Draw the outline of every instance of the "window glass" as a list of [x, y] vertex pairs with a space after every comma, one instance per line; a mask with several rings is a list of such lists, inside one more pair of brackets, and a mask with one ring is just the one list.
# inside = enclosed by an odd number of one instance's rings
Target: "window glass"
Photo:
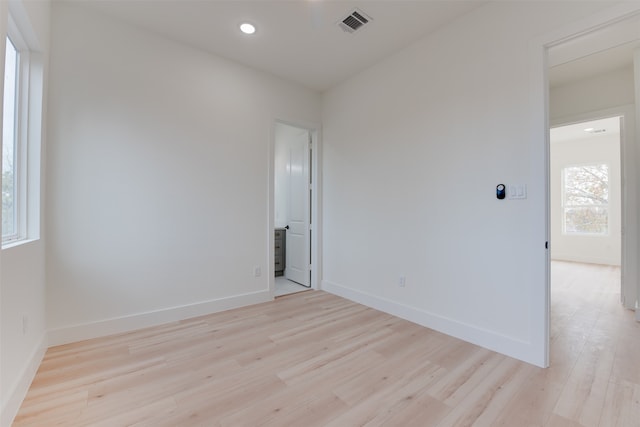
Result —
[[4, 76], [3, 120], [2, 151], [2, 241], [17, 239], [18, 235], [18, 197], [17, 178], [18, 152], [16, 132], [17, 127], [18, 71], [18, 53], [11, 40], [7, 37], [6, 44], [5, 71]]
[[607, 164], [589, 164], [591, 165], [571, 166], [563, 169], [563, 197], [564, 233], [569, 234], [608, 234], [609, 228], [608, 214], [609, 192], [609, 168]]

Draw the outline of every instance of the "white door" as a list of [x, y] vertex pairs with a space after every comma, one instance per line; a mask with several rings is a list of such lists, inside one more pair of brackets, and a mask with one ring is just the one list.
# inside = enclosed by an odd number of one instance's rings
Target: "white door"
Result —
[[310, 147], [310, 133], [305, 130], [293, 140], [289, 147], [289, 156], [288, 221], [286, 235], [286, 247], [285, 278], [310, 288], [310, 177], [309, 169]]

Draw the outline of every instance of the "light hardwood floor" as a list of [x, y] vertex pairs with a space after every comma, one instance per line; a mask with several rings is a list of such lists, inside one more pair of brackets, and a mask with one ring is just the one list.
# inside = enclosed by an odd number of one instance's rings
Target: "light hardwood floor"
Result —
[[540, 369], [320, 291], [311, 291], [280, 298], [276, 301], [112, 337], [97, 339], [49, 349], [16, 419], [14, 426], [336, 426], [555, 426], [640, 426], [640, 325], [619, 305], [619, 270], [613, 268], [553, 262], [552, 367]]

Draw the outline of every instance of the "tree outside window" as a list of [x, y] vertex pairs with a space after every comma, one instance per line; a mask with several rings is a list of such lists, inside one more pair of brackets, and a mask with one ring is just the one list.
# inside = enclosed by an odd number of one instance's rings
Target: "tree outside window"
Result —
[[609, 231], [609, 218], [608, 214], [609, 194], [609, 168], [607, 164], [588, 164], [590, 165], [571, 166], [563, 169], [563, 228], [565, 234], [579, 234], [606, 235]]
[[11, 40], [7, 37], [6, 42], [5, 71], [4, 76], [3, 121], [2, 158], [2, 241], [17, 239], [18, 234], [17, 217], [17, 184], [16, 157], [18, 153], [16, 133], [17, 121], [18, 60], [18, 53]]

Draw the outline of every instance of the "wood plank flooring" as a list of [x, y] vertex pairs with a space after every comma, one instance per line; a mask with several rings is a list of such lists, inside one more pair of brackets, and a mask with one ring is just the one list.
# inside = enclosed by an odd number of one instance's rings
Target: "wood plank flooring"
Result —
[[329, 426], [339, 427], [358, 426], [568, 426], [640, 427], [640, 325], [619, 304], [619, 269], [554, 261], [552, 268], [552, 367], [543, 370], [320, 291], [311, 291], [280, 298], [271, 302], [134, 332], [49, 349], [16, 419], [14, 426]]

